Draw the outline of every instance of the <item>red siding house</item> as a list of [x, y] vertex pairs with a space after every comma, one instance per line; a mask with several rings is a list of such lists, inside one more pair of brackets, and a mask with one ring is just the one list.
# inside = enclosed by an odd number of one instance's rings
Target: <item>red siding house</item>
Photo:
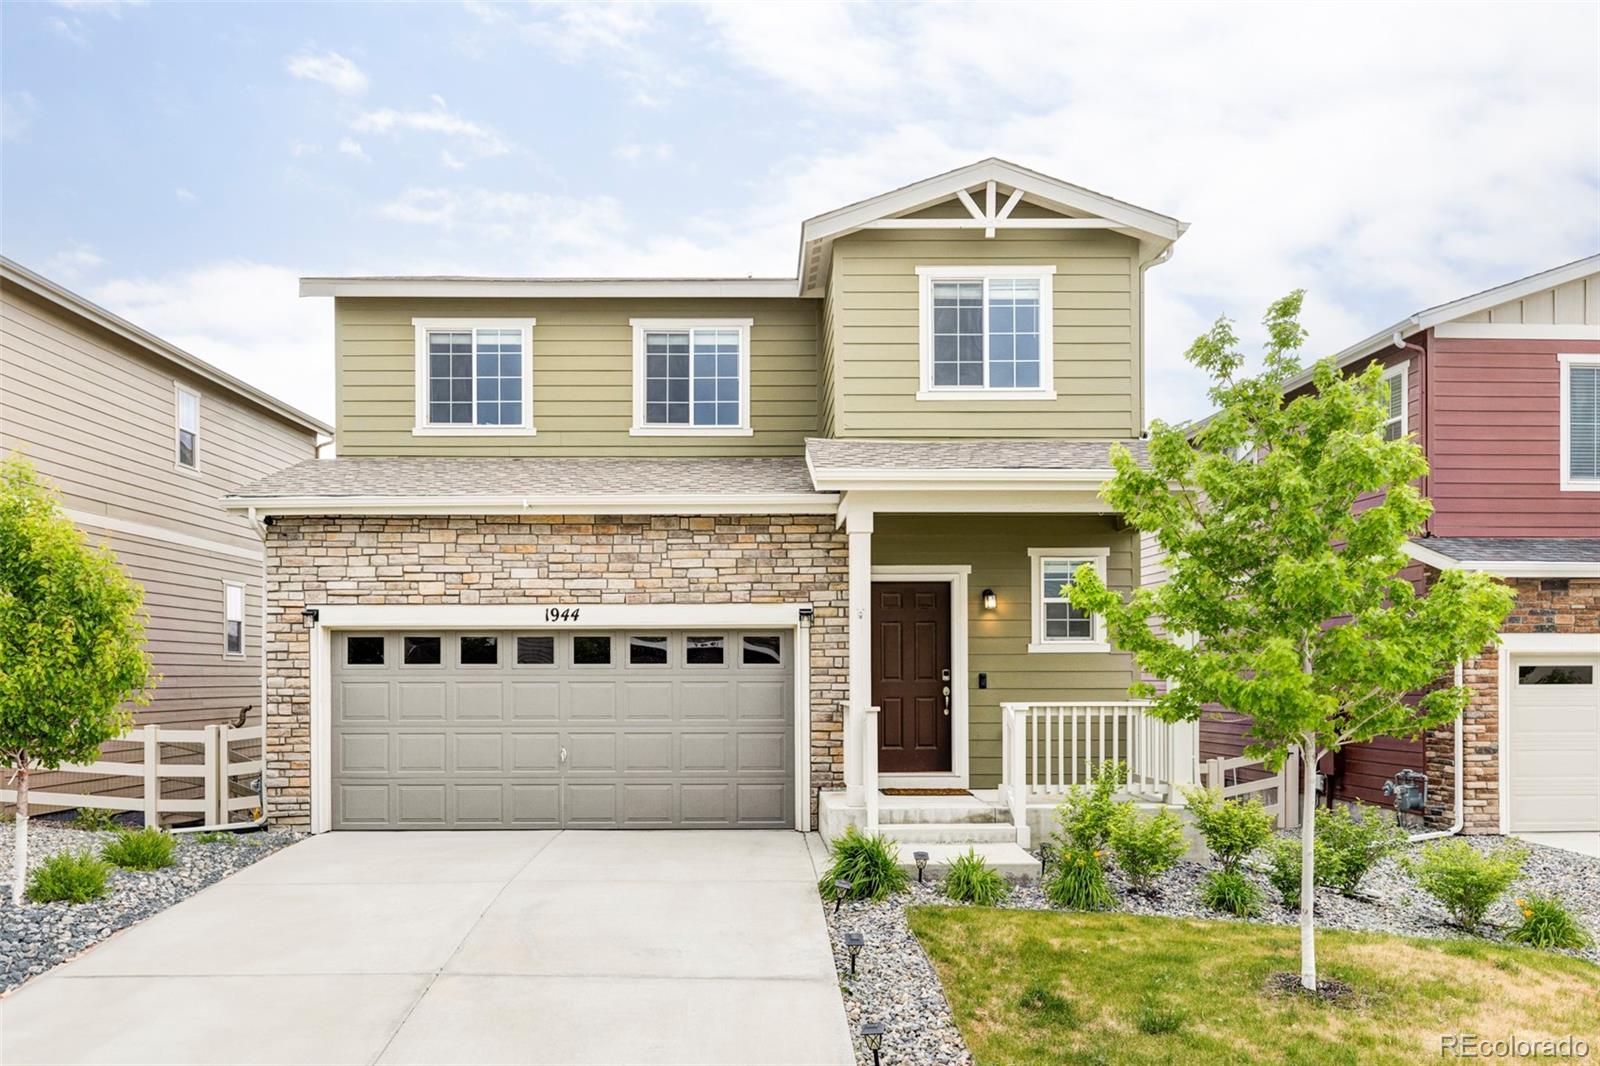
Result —
[[[1429, 775], [1429, 820], [1442, 827], [1459, 822], [1466, 833], [1600, 831], [1600, 261], [1597, 255], [1414, 314], [1341, 352], [1335, 359], [1354, 373], [1380, 361], [1394, 385], [1389, 433], [1415, 436], [1431, 464], [1422, 488], [1436, 508], [1422, 535], [1411, 543], [1409, 576], [1424, 589], [1443, 570], [1459, 568], [1497, 574], [1519, 594], [1498, 643], [1461, 666], [1462, 681], [1472, 689], [1471, 705], [1460, 723], [1416, 740], [1385, 738], [1348, 748], [1323, 763], [1327, 797], [1384, 803], [1382, 784], [1406, 767]], [[1225, 713], [1201, 725], [1201, 758], [1238, 754], [1249, 720]], [[1306, 387], [1309, 372], [1290, 383], [1291, 392]]]

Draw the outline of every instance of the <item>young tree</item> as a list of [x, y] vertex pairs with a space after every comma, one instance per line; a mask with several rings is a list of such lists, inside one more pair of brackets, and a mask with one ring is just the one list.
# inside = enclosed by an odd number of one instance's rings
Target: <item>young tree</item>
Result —
[[[1316, 989], [1314, 902], [1314, 768], [1320, 756], [1379, 735], [1413, 736], [1456, 718], [1468, 702], [1464, 687], [1435, 688], [1413, 707], [1402, 697], [1434, 683], [1458, 660], [1491, 644], [1515, 597], [1489, 576], [1445, 570], [1425, 596], [1398, 575], [1409, 561], [1402, 548], [1432, 510], [1415, 486], [1427, 463], [1412, 439], [1386, 440], [1382, 430], [1387, 394], [1380, 367], [1347, 378], [1328, 360], [1315, 365], [1313, 390], [1286, 402], [1282, 390], [1299, 369], [1297, 353], [1306, 335], [1298, 320], [1303, 294], [1299, 290], [1272, 304], [1264, 320], [1269, 336], [1262, 373], [1248, 378], [1231, 323], [1221, 318], [1189, 348], [1186, 358], [1213, 379], [1209, 395], [1219, 412], [1198, 432], [1157, 422], [1151, 427], [1148, 468], [1142, 468], [1124, 448], [1113, 449], [1114, 476], [1102, 496], [1137, 528], [1152, 533], [1170, 560], [1168, 581], [1124, 600], [1085, 566], [1067, 593], [1075, 607], [1104, 615], [1112, 639], [1151, 676], [1169, 679], [1165, 693], [1141, 683], [1133, 691], [1154, 700], [1154, 714], [1168, 721], [1194, 721], [1210, 703], [1252, 717], [1250, 753], [1276, 769], [1297, 749], [1306, 769], [1302, 802], [1301, 981]], [[1382, 498], [1368, 507], [1356, 503], [1374, 493]]]
[[33, 771], [55, 769], [65, 762], [93, 762], [102, 743], [121, 734], [132, 723], [124, 702], [146, 703], [150, 664], [144, 650], [142, 588], [124, 575], [110, 551], [89, 547], [60, 507], [55, 495], [19, 455], [0, 461], [0, 759], [18, 785], [12, 903], [21, 906], [26, 875], [29, 776]]

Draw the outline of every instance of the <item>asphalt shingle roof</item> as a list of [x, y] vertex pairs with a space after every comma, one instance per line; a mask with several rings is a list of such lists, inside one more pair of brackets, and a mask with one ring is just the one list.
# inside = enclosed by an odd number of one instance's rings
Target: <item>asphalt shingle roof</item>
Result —
[[1556, 538], [1430, 537], [1412, 542], [1423, 547], [1462, 562], [1507, 562], [1520, 561], [1566, 563], [1600, 563], [1600, 538]]
[[852, 470], [993, 470], [1000, 469], [1091, 470], [1110, 469], [1110, 448], [1114, 443], [1125, 446], [1143, 463], [1147, 453], [1147, 442], [1137, 439], [1082, 441], [1060, 440], [902, 441], [828, 438], [807, 440], [807, 449], [813, 468], [819, 471]]

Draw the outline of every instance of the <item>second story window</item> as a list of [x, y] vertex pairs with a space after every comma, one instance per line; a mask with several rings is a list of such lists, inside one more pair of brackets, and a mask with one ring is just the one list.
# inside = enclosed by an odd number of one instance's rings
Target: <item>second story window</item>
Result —
[[1560, 437], [1561, 489], [1567, 491], [1600, 491], [1600, 354], [1564, 354], [1559, 356], [1561, 378], [1560, 393]]
[[413, 319], [417, 337], [417, 405], [415, 434], [532, 433], [532, 403], [531, 344], [532, 320], [481, 320]]
[[1383, 426], [1383, 435], [1385, 440], [1397, 440], [1405, 436], [1408, 431], [1408, 364], [1400, 363], [1385, 371], [1383, 378], [1387, 387], [1387, 398], [1386, 419]]
[[635, 319], [631, 321], [634, 331], [634, 435], [750, 435], [750, 320]]
[[1053, 266], [968, 267], [918, 267], [920, 283], [920, 345], [921, 381], [917, 399], [1053, 399], [1052, 286]]
[[198, 393], [179, 385], [175, 387], [176, 407], [175, 430], [175, 462], [179, 467], [198, 471], [198, 451], [200, 424], [200, 398]]

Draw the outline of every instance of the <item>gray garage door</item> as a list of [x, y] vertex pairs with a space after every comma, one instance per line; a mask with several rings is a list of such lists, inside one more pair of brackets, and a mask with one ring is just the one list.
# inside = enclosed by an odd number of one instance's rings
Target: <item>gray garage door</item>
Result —
[[751, 827], [785, 827], [791, 823], [794, 757], [791, 641], [786, 634], [710, 630], [685, 632], [560, 633], [411, 631], [336, 634], [332, 675], [333, 822], [339, 829]]

